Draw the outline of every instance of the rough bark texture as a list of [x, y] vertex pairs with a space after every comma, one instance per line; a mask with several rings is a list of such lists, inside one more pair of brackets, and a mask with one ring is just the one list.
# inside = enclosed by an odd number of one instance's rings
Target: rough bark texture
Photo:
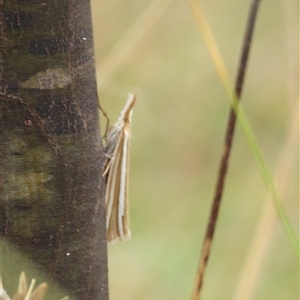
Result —
[[28, 277], [44, 280], [44, 275], [37, 275], [37, 269], [48, 277], [48, 284], [52, 279], [66, 290], [62, 292], [51, 290], [51, 282], [45, 299], [59, 299], [67, 293], [71, 299], [108, 299], [107, 282], [107, 264], [104, 199], [105, 188], [101, 173], [103, 157], [103, 152], [98, 117], [90, 4], [89, 1], [75, 0], [64, 1], [16, 0], [0, 0], [0, 69], [1, 79], [0, 102], [0, 222], [2, 237], [1, 248], [2, 254], [0, 266], [5, 288], [15, 290], [18, 277], [21, 271], [25, 271]]

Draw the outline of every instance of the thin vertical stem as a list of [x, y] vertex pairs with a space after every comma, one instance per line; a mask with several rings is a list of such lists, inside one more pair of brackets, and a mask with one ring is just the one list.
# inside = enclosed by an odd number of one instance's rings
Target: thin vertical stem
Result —
[[[214, 198], [213, 199], [210, 216], [201, 252], [194, 286], [191, 299], [194, 300], [200, 299], [201, 291], [206, 268], [209, 257], [211, 245], [213, 238], [221, 202], [226, 175], [228, 167], [228, 163], [231, 151], [236, 121], [236, 116], [233, 108], [231, 108], [229, 115], [225, 137], [224, 142], [223, 151], [220, 163]], [[235, 91], [238, 101], [240, 100], [248, 59], [257, 13], [260, 0], [253, 0], [250, 8], [244, 41], [235, 86]]]

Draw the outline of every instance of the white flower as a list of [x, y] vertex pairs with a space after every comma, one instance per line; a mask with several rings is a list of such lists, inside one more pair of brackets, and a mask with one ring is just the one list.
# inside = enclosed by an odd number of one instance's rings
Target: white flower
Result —
[[[3, 287], [2, 279], [0, 276], [0, 300], [42, 300], [44, 299], [47, 287], [47, 283], [42, 283], [34, 290], [33, 290], [36, 280], [32, 279], [29, 289], [27, 283], [26, 276], [24, 272], [22, 272], [20, 276], [19, 283], [19, 285], [17, 291], [12, 298], [9, 297]], [[60, 300], [66, 300], [70, 299], [67, 296]]]

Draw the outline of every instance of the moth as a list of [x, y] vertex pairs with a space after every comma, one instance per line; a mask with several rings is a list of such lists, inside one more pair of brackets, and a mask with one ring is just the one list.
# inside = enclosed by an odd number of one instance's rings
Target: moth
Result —
[[130, 238], [129, 217], [128, 192], [129, 153], [130, 133], [130, 127], [133, 110], [132, 110], [136, 100], [136, 95], [130, 92], [125, 106], [121, 112], [118, 120], [109, 130], [106, 136], [106, 141], [105, 150], [107, 158], [107, 163], [103, 173], [107, 181], [105, 202], [106, 208], [107, 243], [109, 244], [120, 241], [125, 241]]

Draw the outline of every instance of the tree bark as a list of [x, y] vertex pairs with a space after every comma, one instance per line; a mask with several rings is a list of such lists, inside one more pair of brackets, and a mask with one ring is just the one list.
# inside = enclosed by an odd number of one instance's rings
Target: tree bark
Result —
[[[1, 82], [0, 99], [0, 222], [2, 237], [1, 271], [5, 288], [16, 290], [15, 280], [6, 279], [6, 273], [17, 278], [22, 271], [38, 280], [37, 269], [47, 274], [48, 280], [53, 279], [67, 290], [63, 292], [51, 292], [51, 283], [47, 295], [47, 299], [61, 299], [64, 292], [72, 299], [108, 299], [107, 278], [107, 263], [105, 210], [104, 206], [105, 184], [102, 177], [102, 168], [104, 157], [100, 131], [96, 87], [90, 2], [81, 0], [53, 1], [0, 0], [0, 46], [1, 50], [0, 65]], [[31, 263], [24, 263], [24, 257], [29, 258]]]

